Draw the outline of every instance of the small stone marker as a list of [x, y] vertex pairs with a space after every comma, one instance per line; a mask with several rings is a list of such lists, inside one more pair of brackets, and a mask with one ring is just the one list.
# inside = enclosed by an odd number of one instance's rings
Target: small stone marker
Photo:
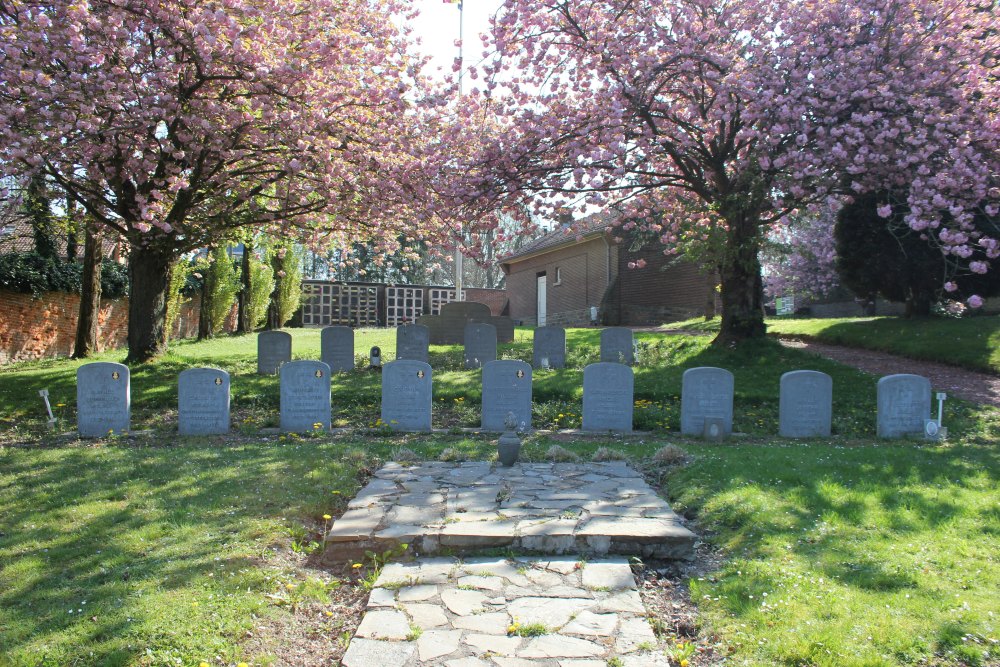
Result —
[[355, 366], [354, 357], [354, 330], [346, 326], [332, 326], [321, 329], [321, 361], [329, 365], [332, 372], [348, 372], [353, 370]]
[[609, 362], [601, 362], [588, 365], [584, 370], [583, 395], [583, 412], [582, 429], [586, 431], [603, 431], [630, 432], [632, 428], [634, 378], [632, 368], [622, 364]]
[[880, 378], [877, 387], [877, 436], [883, 438], [894, 438], [912, 434], [920, 434], [924, 432], [925, 421], [930, 418], [931, 408], [931, 383], [926, 377], [909, 374], [897, 374]]
[[100, 437], [130, 431], [130, 373], [128, 368], [122, 364], [107, 362], [95, 362], [79, 366], [77, 373], [77, 397], [78, 431], [81, 437]]
[[623, 327], [609, 327], [601, 330], [600, 343], [600, 358], [602, 362], [620, 363], [630, 365], [634, 362], [634, 342], [632, 329]]
[[286, 331], [265, 331], [258, 334], [258, 374], [272, 375], [277, 374], [281, 365], [291, 361], [292, 347], [292, 336]]
[[280, 367], [280, 429], [285, 432], [301, 432], [330, 429], [331, 413], [331, 392], [330, 369], [328, 365], [318, 361], [303, 360], [286, 363]]
[[825, 373], [807, 370], [785, 372], [780, 378], [779, 434], [783, 437], [797, 438], [810, 437], [825, 437], [831, 435], [832, 407], [832, 378]]
[[465, 325], [464, 348], [465, 369], [480, 368], [488, 362], [497, 360], [497, 338], [496, 329], [492, 324], [474, 323], [469, 323]]
[[528, 363], [517, 360], [498, 360], [488, 362], [483, 366], [482, 381], [482, 409], [481, 426], [482, 430], [499, 432], [505, 430], [505, 421], [509, 413], [513, 413], [517, 430], [526, 430], [531, 428], [532, 387], [532, 369]]
[[705, 432], [705, 421], [709, 418], [717, 418], [723, 420], [725, 437], [732, 434], [734, 379], [732, 373], [727, 370], [713, 367], [690, 368], [683, 373], [682, 383], [681, 433], [685, 435], [703, 436]]
[[213, 368], [192, 368], [181, 372], [178, 378], [178, 430], [180, 435], [207, 435], [228, 433], [230, 429], [230, 377], [226, 371]]
[[431, 431], [432, 384], [432, 369], [428, 363], [410, 360], [398, 360], [383, 365], [381, 416], [382, 421], [392, 429], [399, 431]]
[[556, 326], [543, 326], [534, 329], [533, 352], [533, 360], [532, 364], [534, 368], [561, 368], [565, 367], [566, 347], [566, 337], [564, 328]]
[[396, 327], [396, 360], [412, 360], [427, 363], [428, 359], [429, 337], [429, 329], [425, 326], [417, 324], [412, 324]]

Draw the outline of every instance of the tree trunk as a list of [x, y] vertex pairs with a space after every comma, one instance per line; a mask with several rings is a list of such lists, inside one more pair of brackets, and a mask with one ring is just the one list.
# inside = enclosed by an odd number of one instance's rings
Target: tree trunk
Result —
[[73, 354], [72, 358], [77, 359], [88, 358], [98, 351], [98, 316], [102, 291], [101, 282], [101, 264], [103, 257], [102, 241], [94, 223], [88, 219], [85, 223], [85, 235], [80, 306]]
[[241, 289], [239, 295], [237, 318], [237, 333], [252, 333], [254, 324], [249, 321], [249, 310], [252, 285], [251, 284], [251, 255], [253, 251], [252, 244], [248, 241], [244, 243], [243, 255], [241, 261]]
[[144, 363], [165, 352], [167, 344], [166, 317], [171, 271], [177, 260], [176, 254], [171, 247], [145, 246], [133, 242], [129, 257], [130, 292], [128, 334], [128, 363]]
[[211, 281], [213, 275], [210, 267], [206, 267], [203, 271], [197, 340], [201, 341], [212, 337], [213, 324], [211, 315], [212, 309], [212, 298], [214, 291]]
[[714, 339], [713, 344], [729, 344], [748, 339], [764, 337], [766, 333], [763, 306], [763, 285], [759, 258], [760, 238], [759, 215], [752, 211], [739, 210], [725, 216], [729, 227], [723, 260], [720, 266], [722, 316], [719, 335]]
[[910, 289], [908, 297], [905, 306], [905, 318], [923, 318], [930, 317], [932, 301], [931, 295], [918, 290]]

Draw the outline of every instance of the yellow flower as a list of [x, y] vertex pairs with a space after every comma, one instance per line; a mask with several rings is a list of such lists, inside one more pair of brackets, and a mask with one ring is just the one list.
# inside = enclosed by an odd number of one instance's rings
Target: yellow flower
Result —
[[204, 661], [202, 661], [199, 663], [199, 667], [210, 667], [209, 663]]
[[286, 585], [286, 589], [291, 590], [293, 590], [295, 587], [296, 586], [292, 583], [287, 583]]
[[333, 517], [332, 516], [328, 514], [324, 514], [323, 516], [324, 520], [329, 520]]
[[66, 404], [64, 403], [58, 403], [57, 402], [56, 407], [65, 407]]
[[324, 611], [324, 613], [327, 617], [331, 617], [333, 616], [333, 612], [328, 610]]
[[199, 606], [199, 603], [196, 601], [192, 603], [192, 606], [195, 607]]
[[686, 659], [682, 659], [679, 664], [680, 664], [680, 667], [688, 667], [689, 665], [689, 661]]
[[237, 667], [249, 667], [248, 663], [244, 662], [239, 662], [241, 663], [238, 663]]
[[338, 490], [335, 490], [331, 492], [333, 493], [331, 494], [338, 495], [342, 494], [342, 492]]
[[354, 563], [352, 566], [352, 568], [357, 569], [363, 567], [363, 564], [361, 563]]

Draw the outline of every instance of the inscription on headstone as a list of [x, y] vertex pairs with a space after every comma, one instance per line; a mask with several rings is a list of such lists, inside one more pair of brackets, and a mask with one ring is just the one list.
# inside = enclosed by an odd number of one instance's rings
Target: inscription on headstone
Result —
[[77, 398], [78, 432], [82, 437], [99, 437], [130, 431], [130, 373], [128, 368], [122, 364], [107, 362], [96, 362], [82, 365], [77, 369]]
[[192, 368], [181, 372], [178, 379], [178, 428], [180, 435], [207, 435], [228, 433], [230, 426], [230, 377], [226, 371], [213, 368]]
[[632, 329], [623, 327], [609, 327], [601, 330], [600, 343], [600, 358], [602, 362], [622, 363], [628, 365], [634, 364], [634, 342]]
[[909, 374], [897, 374], [880, 378], [877, 387], [877, 436], [884, 438], [894, 438], [906, 435], [923, 433], [925, 421], [930, 418], [931, 406], [931, 383], [926, 377]]
[[700, 436], [704, 434], [705, 420], [709, 418], [717, 418], [723, 420], [725, 437], [732, 433], [734, 381], [732, 373], [724, 369], [709, 367], [699, 367], [686, 370], [683, 374], [682, 381], [681, 433], [685, 435]]
[[286, 363], [280, 367], [280, 429], [286, 432], [300, 432], [330, 429], [331, 413], [331, 392], [330, 369], [328, 365], [319, 361], [304, 360]]
[[479, 368], [488, 362], [496, 360], [497, 354], [497, 344], [496, 329], [492, 324], [470, 323], [465, 325], [464, 352], [465, 367], [468, 369]]
[[499, 360], [486, 363], [483, 368], [482, 381], [482, 407], [481, 428], [486, 431], [504, 431], [507, 414], [512, 412], [519, 430], [531, 429], [532, 386], [532, 369], [528, 363], [517, 360]]
[[348, 372], [354, 369], [355, 364], [354, 357], [354, 330], [346, 326], [332, 326], [321, 329], [321, 361], [329, 365], [332, 372]]
[[291, 361], [292, 347], [292, 336], [286, 331], [265, 331], [258, 334], [257, 344], [258, 352], [258, 374], [277, 374], [281, 365]]
[[630, 432], [632, 428], [634, 378], [632, 368], [622, 364], [609, 362], [601, 362], [588, 365], [584, 370], [583, 397], [583, 412], [582, 429], [586, 431], [603, 431]]
[[427, 327], [419, 324], [412, 324], [396, 327], [396, 359], [417, 361], [427, 363], [428, 359], [429, 337], [429, 331]]
[[794, 438], [807, 437], [822, 437], [829, 436], [831, 432], [832, 410], [832, 378], [825, 373], [807, 370], [785, 372], [780, 378], [779, 432], [781, 436]]
[[566, 337], [564, 328], [556, 326], [544, 326], [534, 329], [533, 354], [533, 368], [561, 368], [565, 367], [566, 347]]
[[432, 369], [428, 363], [410, 360], [397, 360], [384, 365], [382, 375], [382, 393], [381, 420], [392, 429], [399, 431], [431, 431], [432, 391]]

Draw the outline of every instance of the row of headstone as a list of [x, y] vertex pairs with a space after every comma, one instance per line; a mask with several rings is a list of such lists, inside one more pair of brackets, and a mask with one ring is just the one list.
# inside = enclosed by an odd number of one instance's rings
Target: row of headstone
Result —
[[[78, 432], [86, 438], [126, 432], [130, 429], [130, 373], [128, 367], [118, 363], [99, 362], [82, 365], [77, 372]], [[283, 431], [329, 430], [331, 403], [330, 365], [320, 361], [294, 361], [280, 365], [280, 426]], [[722, 368], [703, 367], [688, 369], [682, 376], [681, 433], [694, 436], [723, 437], [732, 433], [734, 382], [732, 373]], [[783, 374], [780, 383], [779, 434], [785, 437], [829, 437], [832, 417], [832, 378], [823, 372], [800, 370]], [[207, 435], [225, 433], [230, 429], [230, 378], [227, 372], [212, 367], [183, 370], [178, 379], [178, 418], [180, 435]], [[382, 389], [382, 421], [400, 431], [430, 431], [433, 369], [424, 361], [399, 360], [384, 365]], [[632, 431], [634, 379], [631, 367], [612, 362], [598, 362], [584, 368], [583, 431]], [[482, 383], [482, 429], [500, 431], [509, 412], [523, 428], [531, 429], [532, 367], [517, 360], [493, 360], [484, 364]], [[926, 377], [902, 374], [883, 377], [878, 382], [877, 435], [886, 439], [923, 432], [931, 410], [931, 384]]]

